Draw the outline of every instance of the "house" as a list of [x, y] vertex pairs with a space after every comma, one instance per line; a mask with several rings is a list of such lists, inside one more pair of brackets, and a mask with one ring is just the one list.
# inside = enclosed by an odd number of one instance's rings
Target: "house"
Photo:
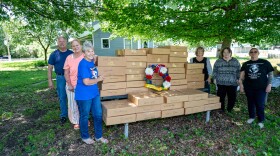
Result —
[[81, 37], [78, 37], [81, 41], [82, 42], [86, 40], [91, 41], [92, 41], [93, 45], [94, 45], [95, 53], [100, 56], [115, 56], [115, 50], [120, 49], [130, 49], [149, 48], [154, 48], [154, 44], [153, 41], [139, 40], [130, 39], [123, 37], [116, 37], [112, 38], [113, 34], [112, 34], [108, 32], [103, 32], [100, 27], [100, 25], [98, 21], [94, 21], [96, 22], [93, 22], [93, 28], [94, 28], [93, 32], [88, 32], [90, 31], [84, 32], [85, 33], [78, 35]]

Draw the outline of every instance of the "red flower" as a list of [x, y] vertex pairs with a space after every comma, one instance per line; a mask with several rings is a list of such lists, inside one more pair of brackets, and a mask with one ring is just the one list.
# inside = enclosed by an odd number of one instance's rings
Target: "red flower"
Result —
[[171, 77], [170, 76], [166, 76], [165, 79], [166, 81], [170, 82], [171, 81]]
[[147, 80], [148, 79], [152, 79], [152, 75], [146, 75]]
[[154, 68], [154, 73], [158, 73], [160, 68], [159, 66], [156, 66], [155, 70]]

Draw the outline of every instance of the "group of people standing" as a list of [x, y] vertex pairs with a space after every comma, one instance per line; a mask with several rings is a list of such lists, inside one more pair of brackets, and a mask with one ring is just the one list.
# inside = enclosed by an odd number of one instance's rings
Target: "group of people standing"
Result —
[[73, 51], [67, 49], [67, 40], [63, 37], [58, 37], [57, 43], [58, 49], [53, 52], [50, 56], [48, 62], [48, 76], [49, 88], [52, 89], [54, 88], [52, 78], [53, 67], [55, 69], [56, 77], [56, 86], [60, 104], [60, 118], [61, 124], [66, 123], [68, 117], [69, 121], [74, 125], [74, 129], [80, 129], [80, 134], [83, 141], [87, 144], [93, 144], [95, 141], [90, 137], [89, 132], [89, 125], [90, 127], [89, 117], [90, 111], [93, 117], [94, 125], [94, 136], [96, 141], [104, 143], [108, 143], [108, 140], [102, 137], [102, 110], [99, 92], [97, 84], [98, 82], [103, 81], [104, 77], [100, 75], [98, 75], [98, 71], [96, 65], [97, 56], [95, 55], [94, 48], [91, 42], [86, 41], [82, 46], [81, 42], [77, 39], [74, 39], [71, 43], [72, 49]]
[[[95, 142], [89, 134], [89, 125], [90, 127], [89, 116], [91, 111], [94, 123], [94, 134], [95, 140], [104, 143], [108, 143], [108, 140], [102, 137], [102, 110], [99, 92], [97, 83], [104, 80], [103, 76], [99, 75], [96, 65], [97, 55], [95, 55], [94, 48], [91, 42], [86, 41], [82, 46], [81, 42], [77, 39], [74, 39], [71, 43], [72, 49], [73, 51], [67, 49], [67, 40], [63, 37], [58, 37], [57, 41], [58, 49], [51, 53], [48, 62], [48, 81], [50, 90], [54, 88], [52, 77], [53, 67], [56, 74], [56, 87], [59, 99], [60, 107], [60, 118], [61, 124], [66, 123], [67, 119], [72, 123], [75, 129], [80, 129], [80, 134], [83, 141], [87, 144], [92, 144]], [[252, 48], [249, 53], [251, 59], [243, 64], [242, 67], [237, 59], [232, 57], [232, 52], [230, 48], [224, 48], [221, 52], [221, 56], [215, 63], [212, 72], [212, 69], [209, 58], [204, 57], [204, 47], [198, 47], [195, 52], [196, 56], [189, 61], [192, 63], [203, 63], [204, 67], [203, 71], [204, 75], [205, 85], [204, 91], [210, 93], [211, 75], [217, 88], [217, 94], [220, 98], [222, 112], [225, 111], [225, 97], [227, 96], [228, 102], [226, 110], [230, 113], [233, 109], [236, 101], [237, 93], [237, 87], [240, 86], [240, 91], [246, 93], [248, 106], [249, 116], [247, 123], [251, 124], [255, 119], [257, 113], [260, 128], [264, 128], [264, 109], [266, 94], [271, 91], [271, 85], [273, 68], [270, 63], [266, 60], [258, 58], [259, 52], [257, 48]]]
[[[204, 63], [204, 67], [203, 71], [205, 83], [204, 91], [210, 93], [210, 88], [209, 84], [211, 80], [210, 76], [212, 75], [213, 81], [216, 86], [217, 94], [220, 98], [221, 110], [231, 112], [235, 106], [237, 94], [237, 89], [239, 85], [240, 89], [240, 92], [245, 92], [247, 99], [248, 110], [249, 114], [249, 118], [246, 123], [250, 124], [254, 122], [257, 113], [257, 115], [259, 128], [264, 128], [264, 123], [265, 118], [264, 111], [267, 93], [271, 92], [271, 83], [273, 76], [273, 68], [269, 61], [259, 58], [259, 50], [256, 48], [252, 48], [249, 52], [250, 60], [245, 62], [241, 66], [239, 62], [236, 58], [232, 57], [232, 50], [228, 47], [222, 49], [220, 58], [214, 63], [213, 71], [210, 63], [209, 58], [203, 57], [204, 53], [204, 47], [198, 47], [195, 52], [196, 56], [190, 60], [190, 63]], [[225, 100], [227, 96], [227, 108], [225, 108]]]

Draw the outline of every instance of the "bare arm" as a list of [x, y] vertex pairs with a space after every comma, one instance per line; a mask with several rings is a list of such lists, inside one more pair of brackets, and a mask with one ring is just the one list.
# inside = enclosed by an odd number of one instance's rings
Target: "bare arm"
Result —
[[209, 75], [212, 75], [212, 67], [210, 61], [210, 59], [208, 57], [206, 62], [207, 66], [207, 70]]
[[193, 63], [193, 58], [191, 58], [190, 61], [190, 63]]
[[212, 68], [210, 61], [210, 60], [208, 57], [206, 60], [207, 71], [209, 76], [208, 80], [209, 84], [211, 82]]
[[214, 81], [215, 85], [216, 83], [217, 69], [217, 60], [214, 64], [212, 75], [212, 77]]
[[272, 83], [273, 76], [273, 72], [269, 72], [268, 75], [268, 85]]
[[104, 77], [102, 76], [100, 76], [96, 79], [91, 79], [87, 78], [83, 79], [83, 83], [86, 85], [91, 85], [96, 84], [100, 81], [103, 81], [104, 79]]
[[273, 77], [273, 72], [269, 72], [268, 75], [268, 83], [267, 84], [266, 91], [268, 94], [271, 90], [272, 84], [271, 85]]
[[239, 83], [240, 87], [240, 92], [244, 92], [244, 89], [243, 82], [245, 78], [245, 73], [246, 72], [242, 71], [240, 73]]
[[54, 88], [52, 78], [53, 65], [48, 64], [48, 84], [50, 89], [53, 89]]
[[74, 88], [71, 83], [70, 76], [70, 69], [68, 68], [69, 69], [64, 69], [64, 75], [68, 88], [68, 90], [72, 91], [73, 93], [74, 89]]

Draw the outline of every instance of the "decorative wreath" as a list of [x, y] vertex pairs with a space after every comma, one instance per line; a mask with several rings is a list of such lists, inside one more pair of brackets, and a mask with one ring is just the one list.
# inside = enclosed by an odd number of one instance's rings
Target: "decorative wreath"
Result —
[[[169, 76], [167, 68], [162, 64], [151, 64], [153, 65], [149, 65], [145, 70], [146, 77], [145, 78], [146, 82], [145, 87], [153, 89], [158, 91], [167, 90], [169, 89], [171, 85], [170, 80], [171, 82], [171, 77]], [[153, 76], [154, 73], [158, 73], [163, 79], [164, 80], [162, 86], [159, 87], [152, 84], [152, 80]]]

